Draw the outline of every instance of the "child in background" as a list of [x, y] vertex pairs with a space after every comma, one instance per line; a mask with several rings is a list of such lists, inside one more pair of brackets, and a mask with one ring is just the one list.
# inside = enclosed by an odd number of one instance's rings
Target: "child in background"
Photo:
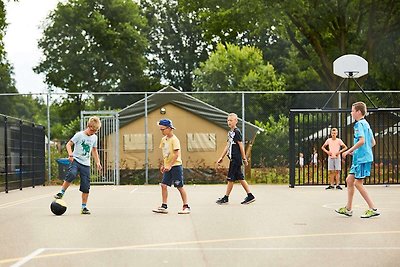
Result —
[[[342, 190], [340, 183], [341, 159], [341, 153], [345, 151], [347, 147], [341, 139], [337, 137], [338, 133], [337, 128], [331, 128], [331, 138], [328, 138], [324, 144], [321, 148], [328, 156], [328, 168], [330, 184], [325, 190], [334, 189], [336, 184], [336, 189]], [[326, 149], [328, 146], [329, 150]]]

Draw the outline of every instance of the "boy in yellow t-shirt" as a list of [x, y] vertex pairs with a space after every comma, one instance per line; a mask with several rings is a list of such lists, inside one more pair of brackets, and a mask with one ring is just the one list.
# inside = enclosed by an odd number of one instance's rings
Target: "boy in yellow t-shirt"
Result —
[[163, 174], [163, 178], [161, 183], [162, 195], [162, 204], [159, 208], [153, 209], [153, 212], [160, 213], [168, 213], [167, 201], [168, 195], [168, 191], [167, 186], [171, 186], [173, 183], [180, 193], [182, 198], [183, 206], [182, 210], [177, 213], [180, 214], [190, 214], [190, 208], [187, 201], [187, 195], [185, 189], [183, 188], [184, 184], [183, 177], [183, 170], [181, 156], [180, 142], [178, 138], [173, 134], [174, 127], [171, 120], [167, 119], [163, 119], [158, 122], [159, 129], [164, 136], [161, 140], [160, 147], [162, 149], [163, 157], [163, 163], [160, 168], [161, 173]]

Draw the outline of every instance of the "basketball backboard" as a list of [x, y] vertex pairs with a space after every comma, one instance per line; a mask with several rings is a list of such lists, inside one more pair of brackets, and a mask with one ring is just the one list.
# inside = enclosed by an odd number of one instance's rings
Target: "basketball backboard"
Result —
[[343, 78], [358, 78], [368, 74], [368, 62], [363, 58], [357, 55], [352, 54], [348, 54], [340, 57], [336, 59], [333, 63], [333, 72], [334, 74]]

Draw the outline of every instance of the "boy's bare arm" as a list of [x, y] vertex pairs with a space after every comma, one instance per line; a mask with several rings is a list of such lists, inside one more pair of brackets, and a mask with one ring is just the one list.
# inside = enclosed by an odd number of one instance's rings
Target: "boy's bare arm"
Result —
[[217, 161], [217, 163], [221, 163], [223, 160], [223, 159], [227, 153], [229, 146], [228, 142], [223, 151], [223, 152], [220, 157]]
[[243, 143], [238, 141], [237, 143], [238, 143], [242, 157], [243, 161], [244, 161], [246, 166], [248, 165], [248, 161], [246, 156]]
[[70, 140], [69, 140], [66, 145], [66, 149], [68, 154], [68, 158], [71, 163], [73, 160], [73, 155], [72, 146], [75, 144]]
[[95, 147], [93, 147], [92, 150], [92, 155], [96, 163], [96, 166], [98, 170], [101, 170], [102, 168], [100, 161], [100, 160], [97, 148]]
[[355, 144], [349, 149], [342, 154], [343, 158], [346, 158], [347, 155], [352, 153], [357, 149], [362, 146], [365, 142], [365, 141], [364, 137], [360, 137], [359, 141]]
[[326, 154], [330, 155], [329, 151], [325, 148], [325, 147], [329, 144], [325, 143], [324, 144], [321, 148], [321, 150], [325, 152]]

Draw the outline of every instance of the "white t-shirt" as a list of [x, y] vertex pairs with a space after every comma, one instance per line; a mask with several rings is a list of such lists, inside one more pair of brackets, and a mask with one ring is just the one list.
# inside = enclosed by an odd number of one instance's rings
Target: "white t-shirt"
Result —
[[95, 147], [97, 148], [97, 143], [98, 137], [94, 134], [90, 136], [86, 135], [85, 131], [81, 131], [77, 133], [71, 138], [71, 140], [74, 144], [73, 156], [75, 160], [76, 160], [81, 164], [86, 166], [90, 166], [90, 162], [91, 152], [92, 148]]

